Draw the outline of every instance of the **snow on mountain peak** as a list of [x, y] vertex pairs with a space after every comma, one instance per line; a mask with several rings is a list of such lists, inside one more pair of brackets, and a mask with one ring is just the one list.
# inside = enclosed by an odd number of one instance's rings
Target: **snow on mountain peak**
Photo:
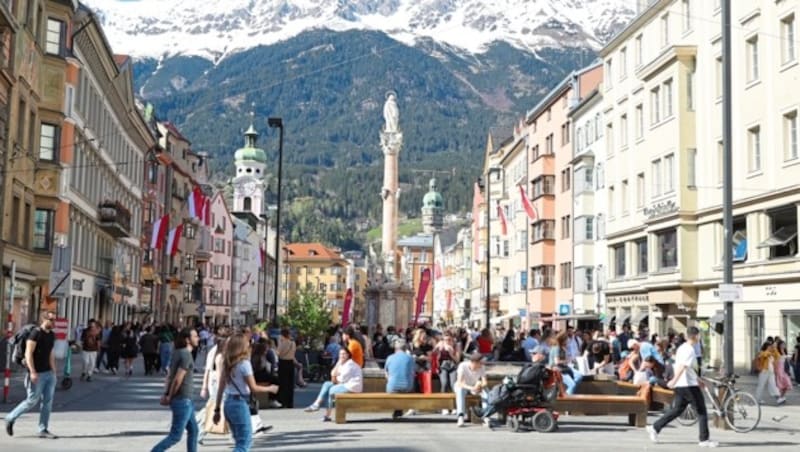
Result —
[[82, 0], [96, 11], [114, 51], [140, 57], [161, 57], [181, 54], [200, 56], [216, 62], [227, 55], [261, 45], [267, 45], [291, 38], [309, 29], [326, 28], [334, 30], [364, 29], [381, 31], [402, 42], [413, 45], [418, 38], [429, 38], [472, 53], [482, 53], [491, 42], [504, 41], [523, 50], [541, 47], [581, 46], [598, 47], [606, 38], [634, 15], [636, 0]]

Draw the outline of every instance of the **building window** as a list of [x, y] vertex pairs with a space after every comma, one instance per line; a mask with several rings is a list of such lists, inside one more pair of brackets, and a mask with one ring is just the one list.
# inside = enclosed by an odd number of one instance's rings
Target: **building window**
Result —
[[526, 232], [525, 230], [518, 230], [517, 233], [517, 251], [522, 251], [526, 250], [527, 241]]
[[575, 238], [579, 241], [590, 241], [594, 240], [594, 217], [590, 216], [581, 216], [575, 218], [575, 226], [576, 236]]
[[554, 136], [551, 132], [546, 138], [546, 152], [549, 156], [554, 154]]
[[575, 267], [575, 293], [590, 293], [594, 291], [594, 268], [590, 267]]
[[644, 206], [646, 193], [645, 192], [645, 174], [640, 172], [637, 176], [637, 199], [636, 204], [638, 208], [642, 208]]
[[39, 160], [55, 161], [58, 158], [59, 128], [53, 124], [42, 123], [40, 127], [40, 143]]
[[64, 39], [63, 41], [65, 25], [63, 21], [48, 18], [47, 22], [46, 39], [45, 50], [48, 54], [59, 55], [64, 55]]
[[[571, 123], [567, 122], [561, 125], [561, 141], [562, 147], [570, 142], [570, 124]], [[566, 101], [566, 96], [565, 99]]]
[[225, 270], [225, 266], [223, 265], [213, 265], [212, 272], [212, 277], [215, 279], [222, 279], [224, 278]]
[[183, 256], [184, 264], [184, 268], [187, 270], [193, 270], [196, 268], [195, 263], [195, 259], [193, 255], [191, 254], [186, 254]]
[[744, 262], [747, 260], [748, 248], [746, 217], [743, 216], [733, 218], [733, 239], [732, 260], [736, 263]]
[[647, 237], [636, 240], [634, 244], [637, 260], [637, 275], [646, 275], [648, 271], [648, 242]]
[[715, 86], [716, 94], [716, 99], [719, 100], [722, 98], [723, 84], [723, 71], [722, 56], [718, 56], [716, 59], [715, 68], [715, 78], [716, 82]]
[[661, 159], [657, 159], [651, 162], [652, 184], [651, 190], [653, 198], [661, 195], [662, 187]]
[[554, 240], [555, 238], [554, 230], [555, 230], [555, 220], [542, 220], [537, 222], [532, 225], [532, 238], [533, 242], [537, 242], [543, 240]]
[[608, 212], [610, 217], [613, 218], [615, 215], [615, 187], [612, 185], [608, 187]]
[[555, 176], [540, 176], [533, 180], [532, 184], [533, 186], [533, 198], [535, 199], [542, 196], [549, 195], [554, 195]]
[[606, 60], [605, 66], [604, 79], [606, 83], [607, 90], [613, 86], [612, 79], [613, 81], [613, 60], [610, 58]]
[[555, 288], [554, 282], [555, 276], [555, 266], [551, 265], [543, 265], [545, 266], [532, 267], [531, 272], [533, 285], [532, 286], [533, 289], [538, 289]]
[[797, 252], [797, 210], [796, 206], [792, 205], [768, 212], [770, 223], [770, 236], [757, 247], [760, 248], [770, 248], [770, 259], [795, 256]]
[[690, 0], [682, 0], [682, 17], [683, 31], [686, 32], [692, 29], [692, 11]]
[[761, 145], [760, 126], [756, 126], [748, 129], [748, 154], [749, 168], [750, 172], [760, 171], [761, 167]]
[[752, 82], [759, 79], [759, 59], [758, 38], [757, 34], [746, 40], [746, 53], [747, 75], [747, 81]]
[[781, 33], [782, 63], [785, 64], [795, 61], [795, 33], [794, 29], [795, 25], [795, 18], [794, 13], [781, 19]]
[[502, 242], [502, 246], [503, 248], [502, 253], [503, 257], [509, 257], [510, 255], [510, 241], [506, 240]]
[[613, 153], [614, 149], [614, 141], [613, 124], [609, 122], [606, 126], [606, 148], [608, 153]]
[[628, 180], [623, 180], [621, 183], [621, 211], [622, 215], [628, 215]]
[[651, 90], [650, 94], [651, 106], [651, 123], [652, 125], [656, 124], [660, 122], [660, 114], [661, 110], [660, 101], [660, 87], [656, 87]]
[[184, 226], [184, 235], [186, 239], [194, 239], [196, 236], [196, 228], [193, 224], [189, 223], [185, 223]]
[[661, 43], [662, 47], [668, 46], [670, 42], [669, 31], [669, 13], [662, 15], [661, 18]]
[[561, 218], [561, 238], [564, 239], [568, 239], [569, 237], [570, 223], [572, 223], [572, 218], [570, 215], [566, 215], [562, 217]]
[[252, 210], [252, 198], [250, 197], [245, 197], [243, 201], [243, 209], [244, 211], [248, 211]]
[[527, 278], [528, 276], [526, 271], [518, 271], [516, 280], [517, 282], [517, 292], [519, 292], [527, 290]]
[[691, 188], [696, 188], [696, 179], [697, 157], [697, 149], [693, 148], [689, 148], [687, 151], [687, 157], [688, 161], [687, 164], [688, 168], [687, 175], [687, 186]]
[[677, 267], [678, 264], [677, 259], [678, 250], [677, 249], [677, 234], [676, 229], [671, 229], [656, 233], [658, 248], [658, 254], [659, 270], [671, 269]]
[[792, 160], [798, 158], [798, 141], [797, 118], [797, 110], [784, 114], [783, 118], [784, 150], [784, 158], [787, 160]]
[[689, 68], [687, 72], [686, 88], [687, 96], [687, 106], [689, 111], [695, 111], [695, 90], [696, 68], [696, 58], [692, 58]]
[[635, 39], [635, 63], [637, 67], [641, 66], [643, 63], [643, 34], [638, 34]]
[[214, 241], [214, 252], [219, 253], [224, 253], [225, 251], [225, 240], [220, 238], [215, 238]]
[[502, 279], [502, 293], [505, 294], [509, 294], [510, 292], [510, 284], [509, 277], [505, 276]]
[[673, 97], [672, 92], [673, 84], [672, 79], [669, 79], [663, 83], [662, 94], [664, 98], [663, 105], [664, 111], [663, 118], [665, 119], [670, 118], [673, 114]]
[[575, 183], [576, 181], [575, 190], [577, 193], [590, 192], [594, 191], [594, 187], [593, 174], [592, 167], [585, 166], [579, 168], [575, 170]]
[[673, 191], [675, 187], [674, 180], [674, 157], [673, 153], [668, 155], [663, 158], [664, 166], [664, 173], [665, 189], [665, 193], [669, 193]]
[[40, 209], [36, 209], [35, 213], [33, 237], [33, 250], [50, 252], [52, 247], [53, 225], [54, 213], [52, 210]]
[[572, 263], [570, 262], [560, 264], [560, 289], [567, 289], [572, 287]]
[[622, 148], [626, 148], [628, 145], [628, 129], [627, 114], [623, 114], [620, 118], [620, 143]]
[[627, 75], [627, 48], [623, 47], [620, 51], [620, 62], [619, 60], [620, 66], [620, 80], [624, 80]]
[[561, 171], [562, 191], [563, 193], [571, 188], [571, 172], [570, 168], [567, 168]]
[[636, 123], [636, 139], [640, 139], [643, 138], [644, 126], [644, 119], [643, 106], [644, 105], [640, 104], [636, 106], [635, 111], [636, 119], [635, 117]]
[[614, 264], [614, 278], [624, 278], [626, 271], [625, 246], [624, 244], [620, 244], [612, 247], [613, 252]]

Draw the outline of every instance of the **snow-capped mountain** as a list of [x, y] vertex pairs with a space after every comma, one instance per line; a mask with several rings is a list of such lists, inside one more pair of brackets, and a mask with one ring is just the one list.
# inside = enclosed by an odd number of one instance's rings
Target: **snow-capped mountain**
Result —
[[414, 45], [419, 38], [427, 38], [470, 53], [482, 53], [492, 42], [503, 41], [521, 49], [534, 51], [539, 48], [572, 46], [596, 48], [635, 14], [637, 0], [82, 0], [96, 11], [115, 52], [141, 57], [159, 58], [176, 55], [199, 56], [216, 62], [228, 55], [260, 45], [268, 45], [291, 38], [311, 29], [327, 28], [336, 31], [359, 29], [380, 31], [405, 44]]

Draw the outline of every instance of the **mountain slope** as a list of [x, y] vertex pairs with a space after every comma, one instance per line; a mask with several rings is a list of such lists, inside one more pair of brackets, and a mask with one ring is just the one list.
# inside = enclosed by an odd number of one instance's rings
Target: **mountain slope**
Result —
[[291, 38], [309, 30], [323, 28], [338, 31], [358, 29], [380, 31], [408, 45], [414, 45], [420, 39], [428, 38], [473, 53], [483, 53], [493, 42], [502, 41], [520, 49], [528, 50], [546, 47], [596, 47], [633, 15], [636, 0], [223, 0], [83, 0], [97, 10], [116, 51], [139, 57], [159, 58], [163, 56], [192, 55], [216, 61], [228, 55], [261, 45], [273, 44]]

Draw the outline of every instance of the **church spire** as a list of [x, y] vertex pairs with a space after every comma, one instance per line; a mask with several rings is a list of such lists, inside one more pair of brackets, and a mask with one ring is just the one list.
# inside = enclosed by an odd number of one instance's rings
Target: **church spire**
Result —
[[255, 148], [257, 143], [258, 134], [254, 127], [254, 118], [255, 114], [253, 110], [250, 113], [251, 119], [251, 123], [249, 129], [245, 133], [245, 148]]

